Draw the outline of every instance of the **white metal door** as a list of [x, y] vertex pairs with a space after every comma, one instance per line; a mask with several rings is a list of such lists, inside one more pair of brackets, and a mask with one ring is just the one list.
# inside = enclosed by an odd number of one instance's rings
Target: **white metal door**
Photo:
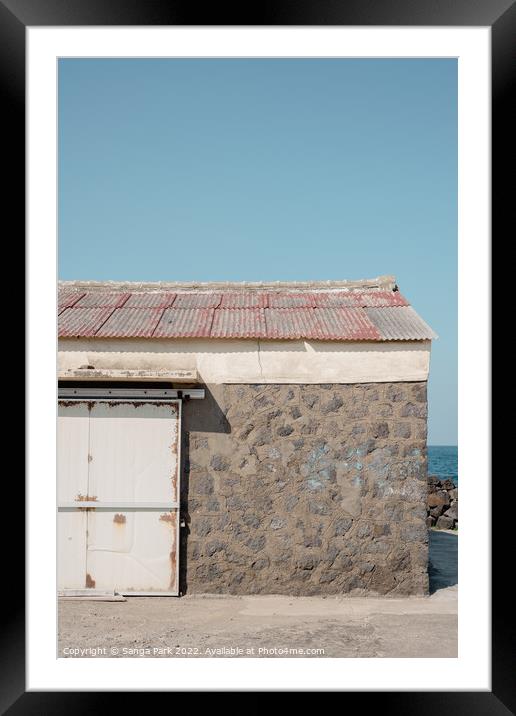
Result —
[[[64, 556], [59, 583], [61, 590], [88, 587], [100, 590], [113, 589], [121, 594], [152, 593], [178, 594], [180, 401], [157, 402], [113, 401], [85, 402], [88, 418], [85, 426], [69, 427], [76, 419], [65, 400], [59, 407], [60, 426], [59, 441], [63, 442], [68, 434], [79, 435], [74, 441], [81, 449], [59, 448], [68, 461], [62, 460], [63, 467], [58, 477], [60, 488], [60, 522], [64, 515], [73, 515], [75, 521], [70, 529], [76, 554], [76, 564], [70, 565], [72, 546]], [[67, 537], [63, 531], [60, 542]], [[82, 448], [86, 439], [87, 451]], [[87, 430], [87, 439], [82, 435]], [[83, 530], [84, 538], [79, 534]]]

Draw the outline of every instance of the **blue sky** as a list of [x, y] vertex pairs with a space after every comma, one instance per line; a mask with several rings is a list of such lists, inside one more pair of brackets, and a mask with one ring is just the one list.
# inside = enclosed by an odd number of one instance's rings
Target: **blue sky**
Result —
[[365, 278], [394, 273], [402, 292], [440, 336], [433, 344], [429, 390], [429, 444], [457, 444], [457, 60], [246, 59], [212, 60], [66, 59], [59, 61], [59, 275], [61, 279], [190, 280], [289, 280]]

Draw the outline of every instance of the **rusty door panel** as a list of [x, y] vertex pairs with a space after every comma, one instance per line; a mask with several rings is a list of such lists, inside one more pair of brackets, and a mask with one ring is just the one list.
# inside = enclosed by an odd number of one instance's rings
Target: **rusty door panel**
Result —
[[[173, 515], [173, 522], [165, 522], [160, 519], [160, 510], [132, 510], [121, 513], [97, 510], [89, 514], [88, 544], [87, 549], [87, 571], [95, 581], [95, 588], [100, 589], [114, 589], [118, 592], [128, 593], [133, 591], [144, 592], [164, 591], [177, 592], [176, 546], [175, 511]], [[173, 562], [170, 554], [174, 555]]]
[[116, 500], [137, 502], [177, 500], [178, 408], [177, 404], [126, 403], [113, 401], [112, 403], [94, 403], [90, 415], [90, 447], [91, 461], [89, 465], [89, 492], [96, 496], [99, 502]]
[[[77, 509], [63, 508], [59, 511], [60, 536], [59, 553], [59, 567], [64, 576], [59, 582], [60, 588], [78, 588], [113, 589], [120, 593], [143, 592], [159, 592], [178, 594], [178, 564], [179, 526], [178, 513], [179, 481], [180, 401], [166, 403], [122, 402], [118, 401], [100, 402], [91, 401], [79, 409], [75, 406], [64, 412], [59, 432], [59, 500], [68, 505], [72, 501], [77, 503]], [[79, 506], [87, 498], [89, 507]]]
[[87, 571], [95, 580], [96, 588], [114, 588], [119, 592], [142, 591], [177, 591], [177, 557], [172, 568], [171, 553], [177, 553], [177, 530], [160, 519], [161, 510], [145, 508], [145, 503], [152, 501], [177, 502], [178, 467], [179, 408], [177, 404], [123, 403], [114, 401], [110, 403], [97, 403], [92, 408], [90, 416], [90, 452], [92, 456], [89, 469], [89, 488], [98, 498], [99, 503], [120, 500], [125, 504], [134, 500], [134, 509], [117, 511], [91, 510], [88, 523]]

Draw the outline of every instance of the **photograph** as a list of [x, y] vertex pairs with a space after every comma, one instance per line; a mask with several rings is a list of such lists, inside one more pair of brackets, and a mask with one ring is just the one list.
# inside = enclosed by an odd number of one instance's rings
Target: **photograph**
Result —
[[458, 105], [459, 67], [457, 57], [60, 57], [57, 61], [57, 469], [56, 473], [57, 659], [333, 659], [458, 659]]

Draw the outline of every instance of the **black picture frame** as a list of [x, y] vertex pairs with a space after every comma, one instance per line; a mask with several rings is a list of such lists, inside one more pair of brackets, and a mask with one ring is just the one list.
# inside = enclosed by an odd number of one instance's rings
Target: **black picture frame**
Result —
[[[516, 5], [510, 0], [450, 0], [445, 4], [430, 0], [374, 0], [370, 2], [327, 0], [294, 0], [270, 3], [243, 4], [231, 8], [215, 4], [201, 9], [193, 3], [158, 0], [113, 0], [100, 3], [89, 0], [0, 0], [0, 86], [3, 98], [4, 141], [4, 215], [15, 219], [10, 241], [16, 236], [18, 246], [24, 246], [25, 206], [25, 31], [27, 26], [135, 25], [224, 25], [465, 26], [490, 26], [492, 34], [492, 228], [494, 237], [508, 225], [513, 203], [514, 181], [509, 179], [514, 161], [513, 116], [510, 103], [514, 77], [516, 38]], [[514, 617], [506, 600], [512, 599], [506, 579], [509, 554], [512, 501], [506, 497], [508, 488], [505, 484], [503, 499], [493, 491], [493, 503], [496, 508], [496, 528], [493, 533], [492, 656], [492, 692], [386, 692], [346, 693], [346, 706], [350, 697], [361, 699], [361, 707], [370, 706], [374, 697], [383, 713], [434, 715], [442, 710], [449, 714], [516, 714], [515, 679], [516, 670]], [[24, 543], [20, 531], [9, 545], [9, 554], [4, 554], [4, 578], [9, 574], [9, 589], [2, 613], [2, 665], [0, 671], [0, 713], [29, 714], [89, 713], [113, 708], [109, 693], [47, 692], [25, 692], [25, 642], [23, 584]], [[9, 504], [24, 504], [24, 486], [18, 478], [8, 484]], [[488, 287], [484, 287], [483, 300], [490, 300]], [[132, 706], [139, 695], [131, 694]]]

